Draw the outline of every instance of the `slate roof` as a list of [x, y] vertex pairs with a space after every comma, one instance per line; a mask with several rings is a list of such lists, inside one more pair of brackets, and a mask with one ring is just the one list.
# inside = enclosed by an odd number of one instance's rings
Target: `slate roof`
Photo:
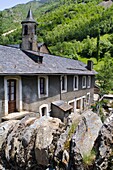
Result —
[[56, 106], [65, 112], [72, 109], [73, 107], [70, 105], [66, 103], [62, 100], [58, 100], [60, 101], [55, 101], [51, 103]]
[[77, 60], [70, 59], [57, 56], [49, 55], [51, 54], [46, 54], [30, 51], [33, 55], [39, 56], [40, 54], [43, 58], [43, 60], [42, 64], [39, 64], [34, 61], [27, 55], [22, 51], [20, 49], [4, 46], [0, 45], [0, 74], [2, 75], [6, 74], [11, 75], [18, 75], [43, 74], [70, 74], [89, 75], [93, 75], [97, 73], [93, 70], [91, 71], [87, 69], [86, 64], [83, 63]]

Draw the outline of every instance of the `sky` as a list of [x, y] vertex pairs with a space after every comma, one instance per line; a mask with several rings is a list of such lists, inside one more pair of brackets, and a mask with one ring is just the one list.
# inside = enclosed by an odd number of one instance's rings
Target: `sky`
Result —
[[31, 0], [0, 0], [0, 9], [1, 11], [5, 9], [10, 8], [18, 4], [26, 3], [30, 1]]

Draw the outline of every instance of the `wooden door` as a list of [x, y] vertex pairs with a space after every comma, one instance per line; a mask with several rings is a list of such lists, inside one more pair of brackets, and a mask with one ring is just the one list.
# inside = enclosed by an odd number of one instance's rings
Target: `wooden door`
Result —
[[8, 87], [8, 113], [12, 113], [16, 111], [16, 80], [10, 79], [10, 81], [9, 79], [7, 83]]

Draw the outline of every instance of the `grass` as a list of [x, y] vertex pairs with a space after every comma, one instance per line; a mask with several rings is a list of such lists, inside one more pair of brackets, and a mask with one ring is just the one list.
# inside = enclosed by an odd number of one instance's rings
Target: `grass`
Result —
[[67, 139], [64, 145], [64, 149], [69, 150], [70, 146], [70, 142], [73, 135], [74, 134], [77, 127], [79, 123], [79, 119], [77, 120], [76, 121], [71, 124], [73, 125], [71, 125], [69, 130]]
[[91, 152], [86, 155], [83, 155], [83, 162], [85, 167], [91, 166], [93, 163], [96, 157], [96, 151], [93, 149]]

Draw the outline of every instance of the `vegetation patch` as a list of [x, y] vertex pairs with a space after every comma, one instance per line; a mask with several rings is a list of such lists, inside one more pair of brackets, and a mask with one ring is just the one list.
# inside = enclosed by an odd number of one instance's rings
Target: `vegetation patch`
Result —
[[94, 163], [96, 156], [96, 151], [93, 149], [91, 152], [86, 155], [83, 155], [83, 159], [84, 167], [86, 168], [90, 166]]
[[64, 145], [64, 149], [69, 150], [70, 144], [71, 139], [76, 130], [77, 127], [80, 121], [78, 118], [76, 121], [71, 124], [73, 125], [71, 125], [69, 130], [67, 139]]

